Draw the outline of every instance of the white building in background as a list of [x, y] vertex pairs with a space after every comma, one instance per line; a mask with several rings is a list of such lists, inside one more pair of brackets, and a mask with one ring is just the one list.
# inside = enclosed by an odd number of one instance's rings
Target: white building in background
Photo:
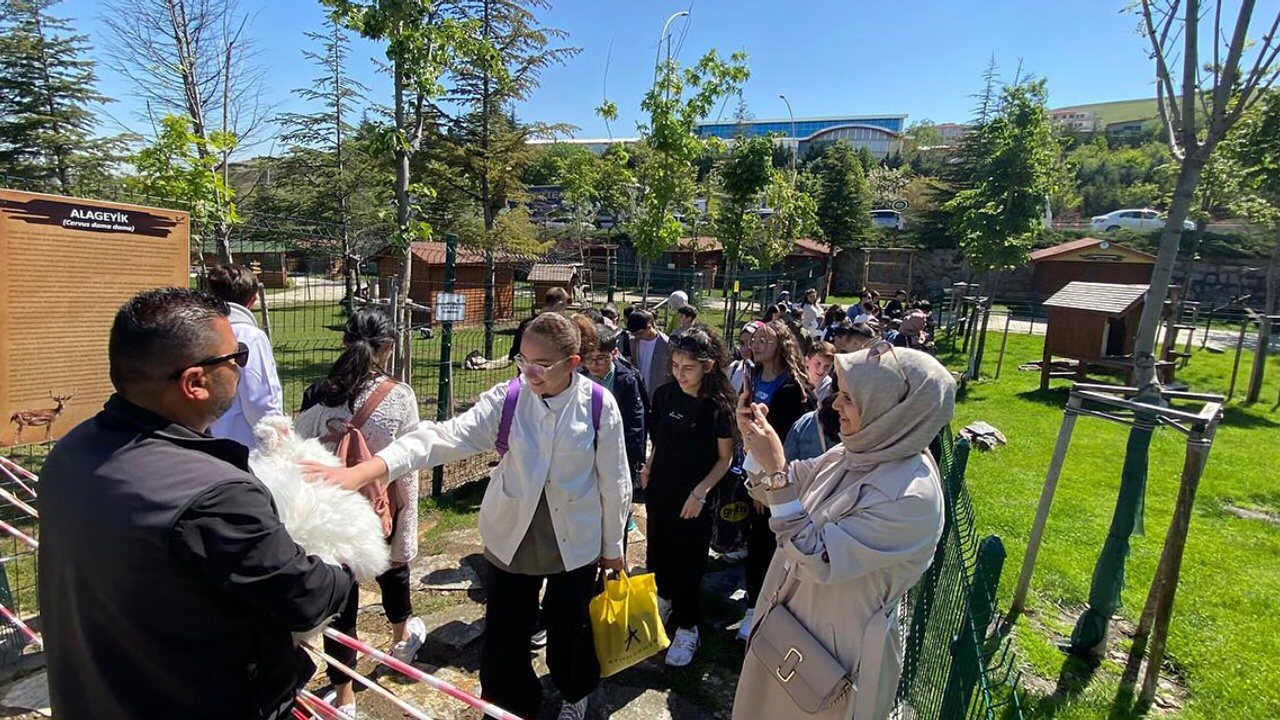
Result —
[[1061, 128], [1073, 132], [1094, 132], [1100, 129], [1101, 121], [1097, 115], [1076, 109], [1066, 108], [1068, 109], [1051, 110], [1049, 114], [1052, 123]]

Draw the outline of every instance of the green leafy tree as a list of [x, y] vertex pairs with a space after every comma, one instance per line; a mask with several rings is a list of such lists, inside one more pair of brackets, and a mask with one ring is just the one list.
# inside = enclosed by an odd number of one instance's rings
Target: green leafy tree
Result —
[[629, 216], [634, 208], [636, 178], [630, 167], [631, 158], [626, 148], [619, 142], [609, 146], [602, 155], [596, 180], [595, 197], [597, 212], [613, 218], [610, 233], [618, 224], [619, 219]]
[[970, 186], [957, 193], [945, 209], [952, 214], [951, 227], [971, 267], [979, 271], [991, 272], [1021, 266], [1042, 223], [1045, 198], [1053, 191], [1054, 167], [1060, 148], [1048, 120], [1046, 81], [1038, 80], [1004, 88], [1000, 107], [971, 133], [963, 149], [970, 167]]
[[310, 104], [320, 106], [317, 111], [310, 113], [285, 113], [276, 120], [284, 130], [281, 140], [297, 147], [291, 158], [294, 166], [302, 165], [315, 188], [313, 195], [322, 201], [307, 217], [326, 221], [338, 226], [339, 248], [342, 258], [346, 307], [351, 308], [358, 278], [350, 210], [352, 198], [361, 190], [359, 183], [367, 178], [354, 165], [346, 140], [352, 133], [357, 104], [365, 100], [366, 87], [346, 74], [346, 63], [350, 52], [349, 39], [336, 17], [329, 16], [327, 34], [304, 33], [308, 40], [322, 48], [322, 52], [304, 51], [304, 57], [318, 65], [323, 72], [309, 87], [293, 90], [294, 94]]
[[726, 287], [730, 287], [737, 276], [739, 266], [750, 253], [752, 244], [758, 239], [761, 229], [759, 211], [763, 193], [772, 179], [773, 140], [766, 137], [738, 137], [719, 168], [720, 189], [723, 197], [716, 210], [714, 221], [716, 233], [723, 248], [728, 271], [725, 279]]
[[798, 185], [796, 175], [789, 170], [774, 168], [764, 194], [764, 203], [773, 213], [763, 219], [761, 237], [754, 252], [757, 263], [763, 267], [772, 267], [782, 262], [791, 251], [797, 238], [815, 236], [821, 233], [817, 220], [817, 204], [815, 198]]
[[[1024, 265], [1029, 248], [1043, 225], [1044, 205], [1053, 190], [1060, 147], [1052, 129], [1048, 115], [1046, 82], [1042, 79], [1004, 87], [998, 107], [968, 136], [962, 148], [971, 172], [969, 186], [957, 193], [944, 208], [951, 214], [951, 230], [957, 238], [971, 269], [988, 274], [986, 295], [990, 300], [996, 296], [997, 271]], [[985, 326], [979, 333], [968, 374], [971, 378], [980, 376], [985, 342]]]
[[127, 180], [127, 189], [137, 193], [165, 199], [166, 203], [190, 213], [195, 253], [202, 257], [206, 241], [216, 236], [217, 228], [240, 221], [233, 199], [233, 193], [217, 170], [219, 154], [234, 149], [235, 137], [215, 130], [207, 140], [194, 133], [189, 117], [169, 115], [162, 119], [160, 128], [152, 144], [140, 150], [131, 160], [136, 174]]
[[[1243, 118], [1235, 137], [1229, 141], [1222, 154], [1227, 157], [1228, 172], [1241, 181], [1231, 196], [1235, 209], [1258, 224], [1270, 227], [1276, 236], [1267, 269], [1264, 311], [1249, 389], [1246, 395], [1246, 402], [1256, 402], [1259, 398], [1265, 372], [1268, 349], [1273, 328], [1269, 318], [1276, 314], [1280, 290], [1280, 93], [1274, 90], [1267, 93], [1255, 109]], [[1205, 169], [1213, 165], [1212, 159]]]
[[863, 169], [865, 175], [869, 174], [873, 168], [879, 165], [879, 163], [870, 149], [865, 146], [860, 146], [857, 150], [857, 157]]
[[460, 55], [474, 56], [485, 52], [484, 44], [475, 42], [474, 26], [449, 15], [440, 4], [431, 0], [321, 0], [324, 5], [331, 8], [341, 23], [366, 38], [385, 42], [392, 80], [392, 125], [383, 136], [383, 150], [394, 159], [394, 191], [397, 229], [392, 239], [405, 255], [402, 276], [402, 298], [407, 300], [412, 280], [412, 255], [409, 249], [411, 241], [431, 238], [432, 226], [421, 216], [420, 202], [433, 196], [434, 188], [411, 180], [411, 162], [422, 149], [429, 132], [428, 126], [433, 104], [444, 92], [441, 79], [449, 69], [455, 66]]
[[871, 194], [861, 162], [848, 144], [842, 142], [829, 146], [817, 164], [818, 189], [816, 199], [816, 219], [824, 238], [831, 248], [824, 297], [830, 290], [836, 252], [841, 249], [850, 249], [866, 241], [871, 233]]
[[655, 83], [645, 95], [640, 107], [650, 116], [648, 122], [639, 128], [648, 151], [646, 160], [636, 173], [641, 196], [628, 225], [630, 235], [639, 255], [646, 263], [644, 296], [647, 302], [649, 281], [647, 266], [678, 241], [683, 228], [676, 215], [689, 213], [697, 184], [696, 162], [712, 142], [698, 137], [694, 131], [697, 122], [708, 115], [721, 99], [738, 94], [749, 76], [745, 53], [736, 52], [726, 61], [711, 49], [695, 65], [682, 70], [677, 60], [669, 58], [657, 65]]
[[877, 165], [868, 174], [868, 181], [871, 191], [873, 208], [885, 208], [895, 201], [903, 199], [902, 195], [911, 181], [913, 175], [908, 167], [893, 168]]
[[57, 190], [66, 195], [87, 177], [103, 177], [119, 149], [115, 141], [94, 138], [96, 106], [112, 101], [96, 90], [95, 62], [86, 57], [89, 48], [86, 35], [74, 33], [69, 22], [49, 13], [58, 0], [1, 0], [0, 5], [0, 173], [18, 176], [34, 189]]
[[[463, 186], [479, 206], [486, 233], [479, 247], [485, 254], [485, 357], [493, 357], [495, 298], [495, 249], [505, 246], [510, 238], [498, 232], [498, 216], [524, 191], [519, 181], [519, 168], [529, 159], [528, 138], [552, 136], [557, 129], [541, 123], [522, 123], [514, 120], [514, 104], [528, 99], [539, 84], [542, 70], [562, 63], [579, 53], [578, 48], [555, 46], [568, 35], [560, 30], [541, 26], [534, 12], [551, 7], [545, 0], [454, 0], [453, 11], [473, 36], [473, 42], [480, 52], [469, 54], [456, 64], [448, 99], [464, 108], [464, 113], [451, 119], [449, 138], [459, 144], [453, 157], [467, 183]], [[532, 227], [517, 234], [520, 238], [532, 232]], [[516, 220], [509, 218], [504, 228]]]

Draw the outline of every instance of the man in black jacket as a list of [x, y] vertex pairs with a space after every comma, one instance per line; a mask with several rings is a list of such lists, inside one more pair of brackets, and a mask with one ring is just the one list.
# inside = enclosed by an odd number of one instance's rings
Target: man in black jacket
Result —
[[249, 349], [235, 340], [225, 303], [204, 293], [172, 288], [141, 293], [121, 307], [112, 326], [109, 347], [110, 376], [116, 391], [100, 414], [76, 427], [52, 451], [42, 471], [39, 589], [52, 711], [62, 718], [279, 718], [287, 715], [298, 690], [315, 670], [291, 635], [313, 629], [341, 610], [354, 581], [350, 571], [307, 555], [282, 526], [269, 491], [250, 473], [245, 446], [206, 435], [207, 427], [231, 405]]

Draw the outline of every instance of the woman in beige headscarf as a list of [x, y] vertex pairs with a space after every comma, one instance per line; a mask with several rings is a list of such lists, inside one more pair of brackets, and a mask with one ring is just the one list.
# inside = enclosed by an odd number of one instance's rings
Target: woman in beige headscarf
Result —
[[841, 666], [850, 682], [848, 691], [815, 715], [802, 711], [790, 694], [797, 690], [781, 680], [794, 670], [802, 678], [814, 668], [792, 658], [776, 668], [749, 646], [735, 701], [733, 720], [813, 717], [834, 720], [884, 720], [892, 709], [901, 672], [902, 646], [897, 617], [898, 603], [928, 567], [943, 530], [943, 499], [938, 468], [926, 447], [953, 415], [955, 383], [948, 371], [928, 354], [880, 342], [859, 352], [837, 355], [838, 395], [834, 405], [840, 416], [841, 443], [816, 459], [786, 464], [781, 442], [766, 420], [767, 409], [758, 404], [740, 406], [739, 423], [745, 444], [766, 470], [748, 481], [753, 496], [772, 507], [771, 525], [779, 544], [755, 612], [763, 624], [753, 629], [752, 644], [768, 629], [770, 607], [785, 608]]

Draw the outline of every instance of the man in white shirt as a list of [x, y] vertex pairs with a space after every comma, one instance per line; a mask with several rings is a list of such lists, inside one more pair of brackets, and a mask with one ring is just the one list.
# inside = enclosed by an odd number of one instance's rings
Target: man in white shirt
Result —
[[656, 329], [654, 313], [644, 310], [635, 310], [627, 320], [628, 330], [632, 336], [630, 361], [639, 369], [644, 379], [647, 393], [651, 401], [656, 389], [672, 380], [671, 359], [668, 336]]
[[209, 428], [209, 433], [215, 437], [235, 440], [252, 450], [258, 443], [252, 429], [265, 416], [283, 414], [283, 395], [269, 338], [259, 327], [251, 311], [257, 300], [258, 279], [248, 267], [233, 265], [217, 265], [209, 270], [207, 276], [209, 292], [227, 302], [231, 310], [229, 318], [236, 339], [250, 349], [248, 363], [242, 368], [236, 398], [230, 409]]

